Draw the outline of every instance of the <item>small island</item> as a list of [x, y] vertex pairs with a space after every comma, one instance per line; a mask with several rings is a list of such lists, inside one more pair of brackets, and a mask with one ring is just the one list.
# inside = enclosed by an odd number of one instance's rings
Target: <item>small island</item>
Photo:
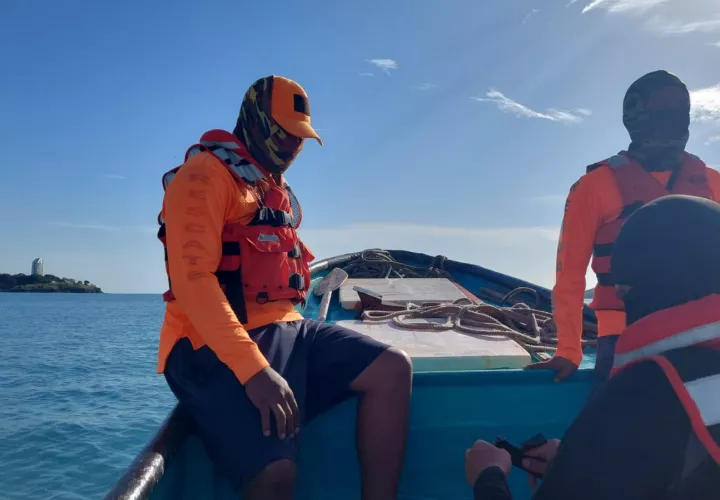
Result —
[[7, 274], [0, 274], [0, 292], [35, 293], [103, 293], [100, 288], [86, 281], [82, 281], [66, 278], [61, 278], [50, 274], [44, 275], [32, 274], [34, 275], [17, 274], [13, 275]]

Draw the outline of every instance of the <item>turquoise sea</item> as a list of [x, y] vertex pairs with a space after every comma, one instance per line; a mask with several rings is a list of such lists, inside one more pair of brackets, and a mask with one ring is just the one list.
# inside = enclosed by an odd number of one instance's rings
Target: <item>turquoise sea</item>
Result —
[[155, 374], [158, 333], [164, 309], [160, 295], [112, 295], [20, 294], [0, 293], [0, 489], [0, 498], [8, 500], [53, 499], [73, 500], [101, 498], [155, 431], [176, 401], [161, 375]]

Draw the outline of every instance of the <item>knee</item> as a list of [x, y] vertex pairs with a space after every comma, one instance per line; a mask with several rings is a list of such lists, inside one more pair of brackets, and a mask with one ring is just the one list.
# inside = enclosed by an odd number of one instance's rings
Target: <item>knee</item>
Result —
[[283, 459], [270, 464], [263, 469], [253, 481], [253, 487], [262, 492], [260, 498], [279, 499], [292, 498], [296, 477], [296, 469], [294, 461]]
[[412, 366], [410, 358], [403, 351], [393, 347], [389, 347], [384, 351], [351, 383], [351, 390], [362, 393], [378, 393], [398, 395], [398, 393], [410, 393], [412, 380]]
[[378, 370], [381, 374], [382, 379], [386, 382], [391, 382], [396, 386], [410, 386], [412, 378], [412, 362], [408, 355], [403, 351], [394, 347], [390, 347], [378, 358], [377, 362], [381, 365]]

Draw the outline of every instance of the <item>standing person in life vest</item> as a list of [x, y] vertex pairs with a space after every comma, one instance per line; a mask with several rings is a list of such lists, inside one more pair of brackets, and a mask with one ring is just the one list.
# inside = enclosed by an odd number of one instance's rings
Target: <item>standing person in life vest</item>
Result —
[[284, 77], [270, 76], [254, 82], [245, 95], [233, 134], [222, 130], [207, 131], [187, 152], [184, 163], [163, 177], [165, 192], [158, 236], [164, 244], [170, 288], [164, 295], [167, 305], [160, 337], [158, 372], [164, 373], [170, 388], [195, 421], [199, 434], [216, 466], [248, 500], [293, 498], [299, 432], [308, 421], [353, 395], [359, 395], [357, 442], [364, 500], [392, 500], [397, 496], [407, 434], [412, 367], [405, 353], [344, 328], [303, 318], [294, 305], [304, 304], [310, 283], [309, 263], [314, 257], [296, 233], [302, 218], [301, 206], [283, 176], [310, 137], [322, 141], [311, 125], [308, 98], [301, 85]]
[[[665, 196], [646, 205], [629, 218], [616, 241], [612, 256], [613, 275], [619, 295], [624, 297], [628, 325], [618, 341], [613, 369], [609, 380], [596, 391], [560, 443], [554, 440], [526, 455], [523, 466], [545, 475], [532, 500], [632, 500], [647, 499], [678, 500], [714, 500], [720, 497], [720, 282], [720, 205], [707, 199], [681, 195]], [[510, 455], [486, 442], [479, 441], [467, 455], [466, 474], [478, 500], [506, 500], [511, 498], [505, 479], [510, 469]]]
[[598, 278], [591, 307], [595, 310], [598, 324], [598, 340], [595, 370], [599, 382], [606, 380], [612, 366], [614, 347], [620, 333], [625, 327], [624, 302], [615, 295], [610, 258], [614, 243], [623, 223], [636, 209], [653, 200], [671, 193], [692, 195], [719, 201], [720, 197], [720, 173], [708, 167], [697, 157], [684, 151], [689, 138], [690, 102], [688, 88], [677, 77], [665, 71], [655, 71], [640, 78], [629, 87], [623, 102], [623, 122], [632, 140], [628, 150], [587, 167], [587, 173], [572, 186], [566, 202], [557, 254], [556, 281], [553, 291], [553, 310], [558, 336], [558, 349], [551, 360], [530, 365], [529, 369], [550, 369], [556, 372], [556, 380], [564, 380], [577, 369], [582, 359], [581, 342], [586, 271], [592, 256], [592, 268]]

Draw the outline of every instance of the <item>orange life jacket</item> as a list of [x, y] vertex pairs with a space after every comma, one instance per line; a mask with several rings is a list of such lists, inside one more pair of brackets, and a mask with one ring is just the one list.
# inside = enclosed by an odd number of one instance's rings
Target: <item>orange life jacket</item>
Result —
[[703, 454], [708, 455], [720, 466], [720, 382], [720, 295], [712, 295], [686, 304], [654, 313], [628, 326], [617, 342], [612, 376], [635, 363], [650, 361], [656, 362], [664, 372], [688, 415], [694, 435], [701, 445], [700, 450]]
[[707, 178], [707, 166], [697, 157], [686, 152], [684, 163], [678, 172], [672, 175], [667, 187], [661, 184], [626, 152], [622, 152], [610, 158], [587, 167], [587, 173], [603, 166], [609, 167], [614, 174], [621, 197], [623, 207], [618, 217], [602, 224], [596, 233], [593, 252], [592, 268], [598, 278], [591, 307], [596, 310], [624, 310], [623, 302], [616, 296], [611, 267], [611, 257], [613, 246], [625, 221], [635, 210], [656, 199], [671, 194], [686, 194], [711, 199], [712, 193]]
[[[220, 130], [212, 130], [202, 135], [200, 143], [190, 147], [185, 156], [185, 161], [199, 153], [209, 153], [228, 168], [239, 188], [252, 190], [260, 206], [250, 224], [227, 223], [222, 230], [222, 257], [215, 275], [239, 321], [243, 323], [248, 323], [245, 301], [252, 300], [262, 303], [281, 300], [290, 300], [294, 303], [304, 303], [310, 284], [309, 263], [315, 258], [300, 239], [296, 231], [302, 220], [301, 206], [287, 184], [280, 186], [251, 157], [244, 146], [230, 133]], [[160, 225], [158, 236], [165, 249], [166, 271], [169, 275], [165, 222], [160, 215], [158, 221]], [[167, 187], [182, 165], [166, 173], [163, 177], [163, 189]], [[165, 301], [175, 300], [170, 282], [170, 289], [162, 295]]]

